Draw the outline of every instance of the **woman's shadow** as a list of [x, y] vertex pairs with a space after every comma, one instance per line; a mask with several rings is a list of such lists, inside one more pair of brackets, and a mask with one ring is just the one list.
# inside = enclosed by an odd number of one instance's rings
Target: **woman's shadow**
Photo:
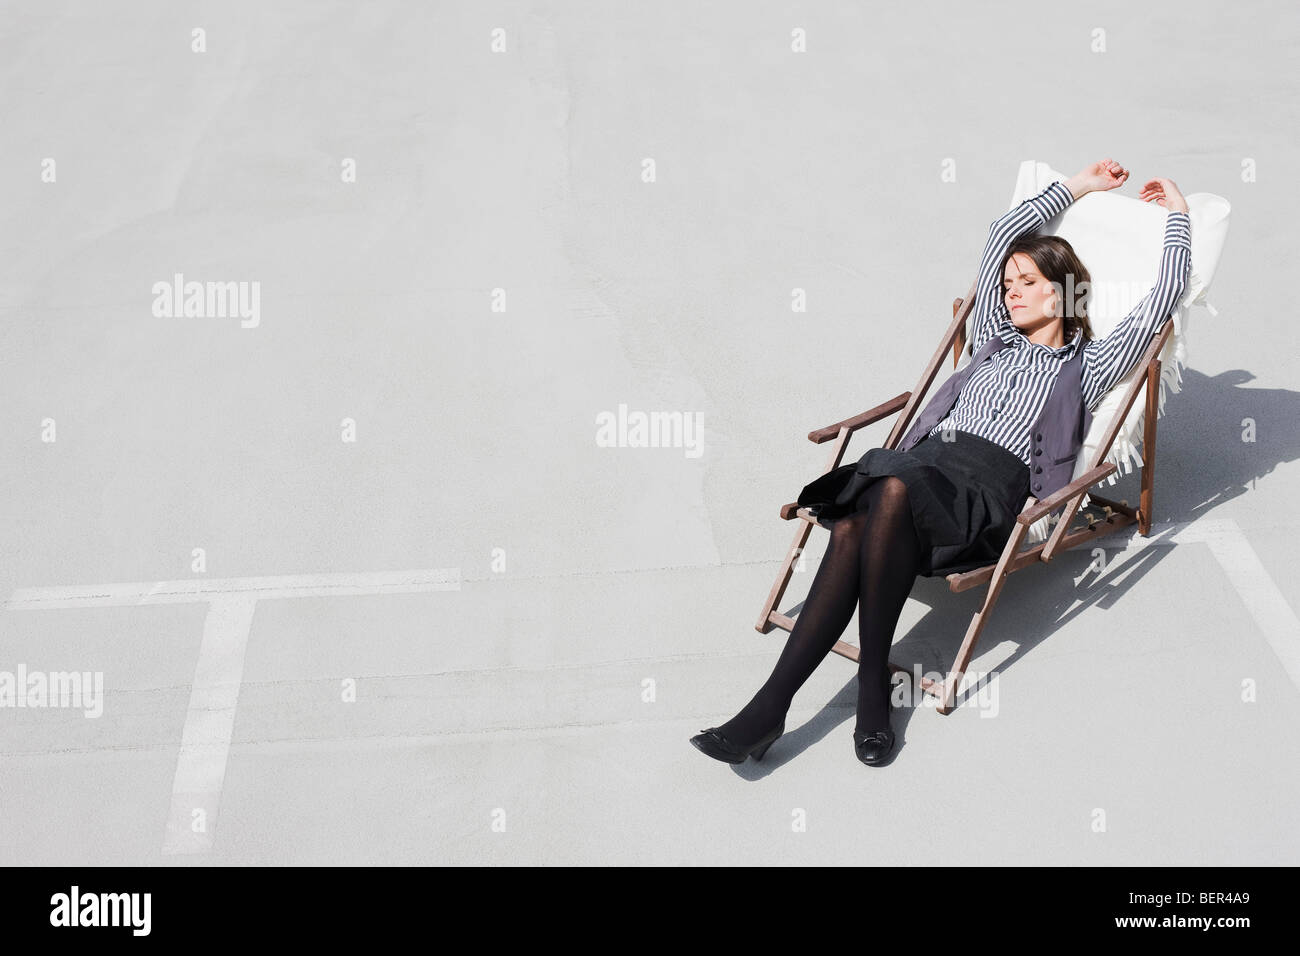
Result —
[[[1165, 414], [1158, 419], [1151, 533], [1145, 540], [1148, 545], [1164, 543], [1178, 525], [1196, 522], [1224, 503], [1254, 490], [1257, 480], [1300, 455], [1300, 393], [1283, 389], [1253, 389], [1245, 387], [1255, 376], [1238, 369], [1210, 377], [1184, 367], [1179, 394], [1166, 394]], [[1015, 642], [1018, 648], [997, 666], [1003, 674], [1066, 624], [1098, 607], [1107, 608], [1148, 597], [1140, 587], [1148, 571], [1169, 557], [1176, 544], [1142, 548], [1122, 562], [1123, 574], [1107, 574], [1108, 560], [1097, 561], [1093, 549], [1123, 550], [1130, 540], [1143, 540], [1134, 523], [1060, 553], [1050, 563], [1027, 566], [1009, 575], [977, 643], [956, 699], [958, 708], [982, 695], [983, 684], [974, 680], [983, 650], [1006, 639]], [[987, 593], [987, 583], [956, 595], [943, 577], [918, 577], [909, 597], [930, 607], [922, 618], [891, 646], [890, 662], [908, 672], [945, 676], [954, 662], [972, 617]], [[746, 762], [735, 768], [745, 776], [763, 776], [854, 717], [857, 695], [856, 670], [818, 715], [777, 741], [761, 763]], [[934, 701], [896, 671], [894, 697], [891, 724], [898, 739], [887, 763], [904, 747], [906, 726], [917, 709], [933, 710]], [[1098, 495], [1138, 506], [1141, 468], [1136, 466], [1114, 484], [1093, 486]], [[841, 639], [856, 645], [856, 615]], [[802, 601], [785, 613], [794, 617], [802, 607]]]

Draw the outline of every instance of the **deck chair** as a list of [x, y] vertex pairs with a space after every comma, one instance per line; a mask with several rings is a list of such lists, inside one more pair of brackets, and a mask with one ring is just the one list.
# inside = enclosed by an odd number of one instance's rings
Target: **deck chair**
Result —
[[[1191, 273], [1186, 290], [1173, 309], [1173, 316], [1153, 338], [1130, 372], [1098, 402], [1070, 483], [1044, 500], [1028, 497], [997, 563], [945, 577], [953, 593], [986, 586], [984, 600], [972, 618], [953, 665], [943, 680], [920, 677], [922, 691], [935, 697], [940, 715], [955, 709], [957, 691], [1009, 574], [1029, 566], [1049, 562], [1060, 553], [1136, 523], [1142, 536], [1149, 536], [1153, 503], [1157, 419], [1163, 412], [1167, 392], [1176, 394], [1186, 360], [1186, 328], [1190, 306], [1202, 303], [1212, 315], [1218, 314], [1205, 298], [1226, 238], [1230, 206], [1224, 198], [1207, 192], [1187, 195], [1192, 233]], [[1066, 237], [1088, 268], [1093, 280], [1089, 316], [1095, 337], [1104, 337], [1151, 289], [1159, 268], [1166, 209], [1112, 192], [1085, 195], [1037, 231]], [[953, 301], [953, 319], [914, 391], [906, 391], [860, 414], [810, 432], [807, 438], [817, 444], [832, 442], [825, 473], [840, 466], [852, 433], [902, 411], [882, 448], [896, 448], [950, 350], [955, 370], [972, 360], [968, 329], [976, 286], [973, 282], [965, 296]], [[780, 506], [780, 518], [800, 522], [755, 628], [764, 635], [776, 627], [792, 630], [795, 620], [777, 609], [813, 527], [832, 527], [793, 502]], [[1020, 167], [1010, 208], [1066, 176], [1042, 162], [1027, 160]], [[1132, 471], [1135, 460], [1142, 470], [1138, 505], [1088, 492], [1094, 485]], [[834, 651], [857, 663], [858, 648], [838, 640]], [[1084, 506], [1099, 508], [1101, 515], [1078, 512]], [[889, 661], [891, 671], [908, 673], [907, 669]], [[1050, 514], [1064, 504], [1059, 517]]]

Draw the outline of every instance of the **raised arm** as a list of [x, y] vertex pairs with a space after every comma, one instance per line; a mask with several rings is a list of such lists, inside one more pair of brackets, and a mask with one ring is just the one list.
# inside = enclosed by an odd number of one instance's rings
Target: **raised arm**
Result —
[[1011, 321], [1004, 300], [1000, 267], [1006, 251], [1015, 239], [1042, 225], [1065, 209], [1077, 197], [1064, 182], [1056, 181], [1035, 196], [1026, 199], [991, 224], [979, 269], [971, 328], [970, 348], [973, 355], [994, 335], [1001, 323]]
[[1052, 183], [1036, 196], [1028, 198], [992, 223], [981, 261], [977, 283], [970, 338], [972, 354], [984, 345], [1003, 323], [1012, 324], [1005, 305], [1000, 268], [1005, 253], [1015, 239], [1042, 225], [1087, 193], [1117, 188], [1127, 180], [1129, 171], [1109, 158], [1088, 166], [1068, 180]]
[[[1109, 389], [1129, 373], [1154, 334], [1158, 333], [1186, 288], [1190, 272], [1191, 254], [1190, 218], [1185, 201], [1171, 180], [1152, 180], [1165, 185], [1147, 199], [1159, 201], [1168, 208], [1159, 273], [1153, 288], [1121, 322], [1104, 337], [1086, 343], [1082, 366], [1082, 384], [1083, 398], [1089, 409], [1093, 408]], [[1142, 195], [1147, 196], [1152, 186], [1150, 182]]]

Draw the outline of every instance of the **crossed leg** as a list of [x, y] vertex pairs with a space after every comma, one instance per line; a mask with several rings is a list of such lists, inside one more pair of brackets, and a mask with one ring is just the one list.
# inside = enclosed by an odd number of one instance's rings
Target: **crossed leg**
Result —
[[919, 569], [921, 554], [904, 482], [894, 476], [883, 476], [870, 485], [860, 500], [860, 510], [834, 521], [827, 549], [801, 611], [770, 677], [746, 706], [719, 729], [737, 746], [748, 746], [770, 732], [785, 716], [796, 692], [831, 650], [857, 609], [859, 613], [860, 656], [858, 674], [857, 730], [867, 733], [887, 726], [890, 679], [887, 661], [895, 627]]

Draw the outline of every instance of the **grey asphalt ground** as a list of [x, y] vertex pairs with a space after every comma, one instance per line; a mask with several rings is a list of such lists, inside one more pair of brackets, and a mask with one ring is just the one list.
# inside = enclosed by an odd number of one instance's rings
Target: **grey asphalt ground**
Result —
[[[1292, 316], [1299, 82], [1286, 65], [1300, 37], [1300, 11], [1288, 4], [1053, 5], [688, 3], [8, 3], [0, 46], [0, 329], [0, 603], [0, 671], [101, 673], [102, 715], [68, 707], [0, 707], [0, 864], [232, 864], [1294, 864], [1300, 861], [1300, 630], [1295, 566], [1300, 330]], [[1072, 170], [1110, 156], [1133, 170], [1129, 196], [1151, 175], [1228, 198], [1234, 217], [1214, 285], [1189, 334], [1190, 366], [1160, 421], [1153, 535], [1124, 532], [1011, 577], [971, 666], [989, 681], [951, 715], [905, 706], [893, 763], [868, 769], [853, 757], [855, 666], [832, 654], [805, 685], [766, 760], [733, 768], [694, 751], [688, 737], [735, 714], [770, 673], [785, 635], [753, 628], [794, 528], [776, 515], [825, 464], [805, 434], [911, 389], [973, 277], [989, 222], [1005, 211], [1021, 160]], [[982, 594], [921, 578], [903, 612], [891, 658], [904, 667], [947, 668]], [[600, 444], [597, 419], [620, 408], [699, 415], [703, 450]], [[260, 283], [256, 325], [230, 315], [159, 315], [154, 286], [184, 281]], [[782, 609], [802, 600], [827, 536], [818, 529]], [[888, 436], [884, 422], [854, 437], [852, 459]], [[1107, 493], [1137, 501], [1136, 473]]]

